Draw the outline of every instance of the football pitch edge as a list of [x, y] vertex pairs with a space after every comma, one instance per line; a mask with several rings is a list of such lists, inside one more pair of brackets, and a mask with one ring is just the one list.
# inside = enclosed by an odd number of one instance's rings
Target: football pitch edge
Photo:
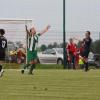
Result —
[[35, 70], [34, 75], [28, 75], [27, 72], [23, 75], [20, 73], [20, 70], [8, 70], [6, 69], [2, 78], [0, 78], [0, 100], [100, 100], [100, 70], [90, 70], [89, 72], [85, 72], [81, 70], [74, 71], [72, 70], [51, 70], [52, 69], [48, 70], [39, 69]]

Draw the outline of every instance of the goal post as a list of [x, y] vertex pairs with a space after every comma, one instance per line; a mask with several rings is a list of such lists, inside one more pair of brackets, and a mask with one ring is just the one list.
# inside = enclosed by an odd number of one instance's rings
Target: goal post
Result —
[[10, 40], [16, 42], [14, 41], [18, 41], [25, 42], [25, 35], [26, 37], [25, 32], [25, 25], [29, 26], [32, 25], [32, 20], [30, 19], [0, 19], [0, 28], [3, 28], [6, 32], [5, 36], [7, 37], [8, 41]]
[[[20, 41], [25, 47], [26, 49], [27, 47], [27, 36], [25, 28], [25, 25], [29, 26], [28, 27], [32, 26], [32, 21], [34, 20], [30, 19], [0, 19], [0, 29], [4, 29], [6, 34], [5, 35], [6, 39], [7, 37], [7, 41], [14, 42], [12, 43], [19, 42]], [[9, 46], [8, 49], [9, 51]], [[13, 46], [12, 47], [13, 49]], [[11, 50], [11, 47], [10, 48]], [[27, 63], [27, 60], [26, 61]]]

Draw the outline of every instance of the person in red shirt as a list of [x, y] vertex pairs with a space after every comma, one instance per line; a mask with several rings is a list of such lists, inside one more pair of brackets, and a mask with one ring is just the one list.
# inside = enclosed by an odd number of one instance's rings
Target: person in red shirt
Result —
[[69, 42], [66, 47], [67, 51], [67, 56], [68, 60], [67, 58], [68, 62], [68, 68], [70, 69], [71, 68], [75, 69], [75, 60], [77, 51], [77, 47], [72, 38], [71, 39], [70, 37]]

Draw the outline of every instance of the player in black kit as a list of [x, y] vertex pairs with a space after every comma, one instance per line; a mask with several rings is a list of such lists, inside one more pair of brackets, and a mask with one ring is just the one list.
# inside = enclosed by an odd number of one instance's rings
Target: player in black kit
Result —
[[84, 57], [85, 64], [84, 68], [85, 66], [85, 71], [88, 71], [89, 69], [88, 62], [88, 58], [90, 51], [92, 40], [90, 36], [91, 35], [90, 31], [86, 31], [85, 36], [84, 40], [83, 38], [84, 48], [83, 46], [84, 49], [83, 50], [82, 57]]
[[3, 72], [2, 64], [4, 63], [5, 59], [5, 54], [7, 46], [7, 39], [4, 37], [5, 31], [4, 29], [0, 29], [0, 78], [2, 76], [4, 71]]
[[91, 32], [90, 31], [86, 31], [85, 36], [85, 37], [82, 41], [76, 38], [73, 38], [79, 41], [83, 42], [83, 49], [81, 55], [82, 56], [84, 60], [84, 65], [86, 73], [89, 69], [88, 60], [88, 58], [90, 51], [92, 41], [91, 36], [90, 38]]

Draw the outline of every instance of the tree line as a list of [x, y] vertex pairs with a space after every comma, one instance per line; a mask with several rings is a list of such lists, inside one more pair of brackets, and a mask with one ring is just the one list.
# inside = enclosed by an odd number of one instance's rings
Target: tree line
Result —
[[[63, 48], [63, 43], [58, 44], [57, 42], [52, 43], [54, 44], [50, 44], [46, 45], [44, 44], [40, 46], [40, 51], [45, 51], [46, 49], [59, 48]], [[100, 40], [95, 40], [97, 41], [93, 41], [91, 47], [91, 52], [95, 53], [96, 54], [100, 54]], [[80, 45], [80, 43], [78, 43], [78, 48]], [[66, 44], [67, 46], [67, 43]]]
[[[54, 43], [46, 45], [45, 44], [41, 45], [38, 49], [40, 51], [45, 51], [46, 49], [59, 48], [63, 48], [63, 43], [57, 44], [59, 43], [55, 42]], [[97, 40], [92, 42], [91, 51], [92, 52], [96, 54], [100, 54], [100, 40]], [[21, 46], [23, 44], [19, 41], [15, 42], [16, 43], [9, 41], [8, 40], [8, 44], [13, 44], [9, 46], [11, 47], [10, 48], [14, 47], [12, 48], [16, 47], [14, 48], [18, 47], [17, 48]], [[77, 47], [80, 47], [80, 43], [76, 44], [79, 46]], [[66, 44], [67, 46], [67, 43]]]

